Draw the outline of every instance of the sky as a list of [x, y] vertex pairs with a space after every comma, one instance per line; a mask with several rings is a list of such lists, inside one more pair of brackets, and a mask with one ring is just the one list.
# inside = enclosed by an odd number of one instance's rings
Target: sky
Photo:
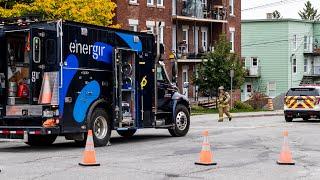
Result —
[[[283, 18], [289, 18], [300, 19], [298, 12], [304, 8], [304, 3], [308, 1], [306, 0], [283, 0], [282, 1], [282, 3], [276, 3], [282, 0], [242, 0], [242, 19], [265, 19], [266, 17], [266, 13], [273, 12], [274, 10], [278, 10]], [[318, 9], [319, 13], [320, 13], [320, 0], [310, 0], [310, 1], [315, 8]], [[267, 7], [256, 7], [267, 4], [271, 4], [269, 3], [274, 3], [276, 4], [270, 5]], [[250, 9], [253, 8], [255, 9]]]

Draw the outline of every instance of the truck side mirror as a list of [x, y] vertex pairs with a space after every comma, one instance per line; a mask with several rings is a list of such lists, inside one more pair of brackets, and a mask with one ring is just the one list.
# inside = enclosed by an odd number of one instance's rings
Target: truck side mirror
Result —
[[176, 84], [177, 83], [178, 69], [177, 62], [175, 61], [173, 61], [172, 66], [172, 82]]

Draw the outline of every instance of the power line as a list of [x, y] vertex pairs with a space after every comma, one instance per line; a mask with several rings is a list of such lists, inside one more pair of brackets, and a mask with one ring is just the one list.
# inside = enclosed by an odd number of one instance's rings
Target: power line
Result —
[[291, 3], [301, 2], [301, 0], [283, 0], [275, 2], [271, 3], [267, 3], [262, 5], [257, 6], [244, 9], [240, 10], [243, 12], [244, 11], [248, 11], [257, 9], [261, 8], [265, 8], [277, 6]]

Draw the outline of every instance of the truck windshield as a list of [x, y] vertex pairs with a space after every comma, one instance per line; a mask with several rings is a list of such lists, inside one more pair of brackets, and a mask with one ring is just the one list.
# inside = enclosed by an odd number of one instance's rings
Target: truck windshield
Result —
[[287, 92], [287, 96], [319, 96], [319, 91], [317, 89], [313, 88], [292, 88]]

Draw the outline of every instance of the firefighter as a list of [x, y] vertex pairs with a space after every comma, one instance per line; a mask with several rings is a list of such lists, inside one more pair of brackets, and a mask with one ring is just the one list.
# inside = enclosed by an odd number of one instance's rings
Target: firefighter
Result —
[[230, 122], [232, 119], [232, 117], [230, 113], [230, 104], [229, 106], [230, 100], [230, 95], [226, 92], [225, 91], [223, 86], [222, 86], [218, 88], [219, 92], [218, 101], [219, 119], [218, 122], [223, 122], [223, 114], [225, 113], [229, 119]]

